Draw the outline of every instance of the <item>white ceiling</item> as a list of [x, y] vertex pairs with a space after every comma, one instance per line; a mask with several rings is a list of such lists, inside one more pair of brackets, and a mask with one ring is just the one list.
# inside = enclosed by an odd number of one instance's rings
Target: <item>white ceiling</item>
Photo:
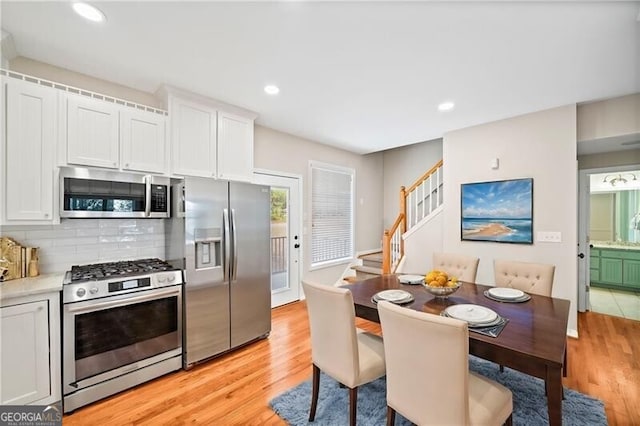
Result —
[[[359, 153], [367, 153], [441, 137], [447, 131], [561, 105], [613, 97], [640, 91], [640, 2], [308, 2], [256, 3], [234, 2], [92, 2], [108, 16], [105, 24], [93, 24], [75, 15], [68, 2], [4, 2], [0, 3], [2, 29], [12, 34], [19, 55], [149, 92], [166, 83], [258, 112], [258, 124]], [[447, 99], [456, 102], [456, 109], [447, 113], [437, 112], [437, 105]], [[273, 98], [261, 90], [267, 84], [277, 84], [282, 92]]]

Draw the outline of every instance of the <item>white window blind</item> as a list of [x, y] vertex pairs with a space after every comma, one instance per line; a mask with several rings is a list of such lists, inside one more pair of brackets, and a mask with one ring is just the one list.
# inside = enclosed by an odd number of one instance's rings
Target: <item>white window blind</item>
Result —
[[317, 266], [349, 260], [353, 257], [353, 194], [354, 170], [315, 162], [311, 162], [312, 208], [312, 229], [311, 266]]

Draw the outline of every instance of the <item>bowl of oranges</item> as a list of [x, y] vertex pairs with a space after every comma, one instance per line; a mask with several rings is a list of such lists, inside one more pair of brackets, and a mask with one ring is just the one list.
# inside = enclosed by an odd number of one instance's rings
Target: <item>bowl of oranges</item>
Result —
[[437, 297], [446, 298], [458, 290], [461, 284], [456, 277], [449, 277], [446, 272], [438, 270], [433, 270], [425, 275], [423, 286], [427, 291]]

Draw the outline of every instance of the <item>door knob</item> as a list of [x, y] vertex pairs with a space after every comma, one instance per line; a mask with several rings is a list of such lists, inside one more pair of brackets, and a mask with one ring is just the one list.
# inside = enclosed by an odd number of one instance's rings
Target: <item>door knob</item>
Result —
[[584, 253], [579, 253], [578, 256], [579, 258], [583, 259], [585, 257]]
[[299, 248], [300, 246], [300, 244], [296, 243], [295, 245], [294, 243], [294, 248]]

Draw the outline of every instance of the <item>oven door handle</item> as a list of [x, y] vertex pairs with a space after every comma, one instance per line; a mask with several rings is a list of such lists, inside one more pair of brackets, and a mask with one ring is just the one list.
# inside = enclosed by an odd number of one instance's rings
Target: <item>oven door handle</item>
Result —
[[168, 296], [179, 295], [181, 290], [177, 288], [172, 290], [159, 291], [144, 295], [121, 299], [114, 301], [109, 301], [94, 303], [84, 306], [72, 306], [75, 304], [68, 304], [67, 311], [71, 313], [78, 313], [96, 311], [115, 307], [124, 306], [136, 303], [153, 300]]

